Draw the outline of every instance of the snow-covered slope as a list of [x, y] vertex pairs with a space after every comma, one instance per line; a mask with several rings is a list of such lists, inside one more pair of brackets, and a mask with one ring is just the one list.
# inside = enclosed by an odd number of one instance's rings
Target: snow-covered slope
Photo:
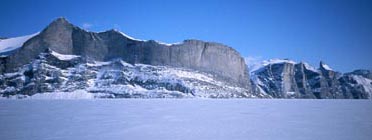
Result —
[[372, 99], [372, 79], [367, 78], [361, 75], [354, 74], [350, 73], [348, 73], [346, 74], [340, 78], [341, 88], [344, 91], [354, 93], [351, 95], [355, 98], [368, 98]]
[[294, 64], [297, 62], [287, 59], [270, 59], [268, 60], [264, 60], [260, 62], [256, 62], [255, 64], [250, 66], [249, 69], [251, 73], [255, 71], [259, 70], [259, 69], [269, 65], [275, 64], [286, 63]]
[[[165, 66], [156, 66], [140, 64], [133, 65], [125, 62], [119, 59], [105, 62], [91, 61], [86, 61], [80, 56], [59, 54], [53, 51], [49, 51], [40, 55], [38, 59], [29, 64], [24, 66], [14, 73], [6, 73], [0, 76], [0, 95], [13, 98], [26, 98], [30, 96], [34, 98], [88, 98], [92, 97], [99, 98], [192, 98], [196, 97], [209, 98], [232, 98], [257, 97], [248, 90], [232, 84], [225, 82], [214, 75], [188, 69]], [[77, 95], [72, 95], [68, 92], [75, 92], [79, 91]]]
[[318, 70], [314, 67], [309, 64], [310, 63], [303, 62], [305, 69], [310, 70], [308, 71], [318, 72]]
[[75, 59], [81, 56], [73, 55], [60, 54], [54, 51], [52, 51], [51, 54], [56, 57], [60, 60], [70, 60]]
[[322, 67], [327, 70], [333, 71], [331, 70], [333, 70], [329, 65], [322, 63], [321, 66]]
[[12, 51], [21, 47], [22, 47], [23, 43], [30, 39], [31, 38], [39, 34], [39, 33], [40, 32], [29, 35], [19, 37], [4, 39], [5, 40], [0, 40], [0, 55], [3, 55], [1, 54], [6, 53]]
[[353, 75], [353, 79], [356, 79], [354, 80], [358, 83], [356, 84], [362, 85], [362, 86], [366, 92], [370, 93], [371, 98], [372, 96], [371, 96], [372, 94], [372, 85], [371, 87], [372, 83], [372, 80], [370, 79], [365, 78], [362, 76], [357, 75]]

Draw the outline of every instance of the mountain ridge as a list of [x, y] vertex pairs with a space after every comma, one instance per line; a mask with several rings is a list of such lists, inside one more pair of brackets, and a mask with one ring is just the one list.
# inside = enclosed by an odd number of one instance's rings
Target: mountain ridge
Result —
[[[187, 98], [191, 97], [214, 98], [300, 98], [323, 99], [372, 99], [372, 70], [357, 70], [347, 73], [341, 73], [334, 70], [328, 65], [321, 61], [317, 69], [305, 62], [298, 63], [288, 59], [273, 59], [265, 61], [253, 67], [245, 61], [238, 51], [224, 44], [193, 39], [187, 39], [179, 43], [168, 44], [153, 40], [142, 40], [133, 38], [120, 31], [113, 29], [101, 32], [91, 32], [74, 25], [64, 18], [58, 18], [52, 22], [40, 32], [32, 35], [23, 42], [15, 42], [16, 45], [9, 47], [4, 45], [0, 47], [0, 95], [6, 97], [16, 96], [21, 98], [44, 93], [73, 92], [86, 93], [98, 98]], [[6, 49], [6, 53], [1, 51]]]
[[110, 30], [98, 33], [86, 31], [70, 23], [64, 18], [58, 18], [51, 23], [37, 35], [25, 42], [23, 46], [7, 57], [4, 72], [10, 72], [34, 59], [39, 54], [48, 48], [59, 53], [64, 54], [80, 55], [85, 58], [100, 61], [107, 61], [118, 58], [121, 58], [125, 61], [132, 64], [139, 63], [154, 65], [162, 65], [189, 68], [215, 74], [221, 78], [246, 88], [250, 88], [249, 77], [245, 67], [245, 62], [238, 52], [232, 48], [219, 43], [207, 42], [196, 40], [186, 40], [179, 44], [173, 44], [170, 46], [165, 45], [152, 40], [144, 41], [134, 40], [115, 30]]

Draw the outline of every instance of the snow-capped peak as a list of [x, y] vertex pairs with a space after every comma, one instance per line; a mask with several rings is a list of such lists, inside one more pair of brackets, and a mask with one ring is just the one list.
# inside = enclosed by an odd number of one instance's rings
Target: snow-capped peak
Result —
[[326, 70], [333, 71], [333, 69], [329, 66], [326, 64], [322, 62], [320, 62], [320, 67], [325, 69]]
[[308, 70], [312, 71], [317, 72], [318, 70], [309, 64], [305, 62], [303, 63], [305, 68]]
[[39, 34], [39, 32], [29, 35], [18, 37], [12, 38], [1, 40], [0, 41], [0, 53], [3, 53], [12, 51], [21, 47], [22, 47], [25, 42], [31, 38]]

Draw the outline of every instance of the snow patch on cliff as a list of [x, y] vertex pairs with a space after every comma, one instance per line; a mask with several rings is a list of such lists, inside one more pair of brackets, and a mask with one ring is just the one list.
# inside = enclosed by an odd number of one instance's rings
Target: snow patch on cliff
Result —
[[332, 71], [334, 70], [329, 66], [326, 64], [322, 64], [322, 67], [327, 70]]
[[303, 63], [305, 68], [308, 70], [315, 72], [318, 72], [318, 70], [314, 68], [314, 67], [307, 63]]
[[79, 57], [81, 56], [74, 55], [70, 55], [62, 54], [52, 51], [52, 53], [51, 54], [61, 60], [65, 60], [65, 61], [74, 59]]
[[12, 51], [21, 47], [22, 47], [25, 42], [31, 38], [39, 34], [39, 32], [29, 35], [18, 37], [12, 38], [1, 40], [0, 41], [0, 53], [4, 53], [7, 52]]
[[142, 40], [134, 38], [128, 35], [123, 32], [116, 30], [115, 31], [121, 34], [125, 37], [131, 40], [140, 41], [145, 41], [147, 40]]
[[249, 58], [246, 58], [246, 64], [248, 59], [248, 63], [250, 62], [254, 64], [249, 64], [250, 65], [247, 64], [251, 74], [260, 69], [266, 66], [276, 64], [287, 63], [294, 64], [292, 65], [296, 64], [296, 62], [288, 59], [274, 59], [264, 60], [260, 62], [257, 61], [259, 60], [253, 60]]

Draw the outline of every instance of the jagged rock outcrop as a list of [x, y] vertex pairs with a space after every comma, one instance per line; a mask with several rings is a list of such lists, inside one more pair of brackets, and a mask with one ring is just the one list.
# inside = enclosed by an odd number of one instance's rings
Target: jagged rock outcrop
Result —
[[348, 73], [345, 74], [339, 79], [341, 87], [340, 85], [340, 87], [343, 93], [347, 93], [344, 95], [355, 99], [363, 99], [372, 98], [372, 80], [371, 76], [372, 70], [355, 70], [355, 71]]
[[301, 98], [334, 99], [366, 99], [371, 98], [372, 90], [372, 81], [369, 77], [371, 73], [369, 70], [358, 70], [351, 73], [342, 74], [333, 70], [327, 65], [321, 62], [318, 70], [306, 63], [298, 63], [288, 60], [272, 60], [267, 63], [261, 68], [253, 72], [252, 77], [254, 88], [259, 89], [258, 92], [272, 96], [274, 98]]
[[35, 59], [38, 55], [47, 49], [63, 54], [77, 55], [90, 60], [103, 61], [107, 61], [119, 58], [131, 64], [146, 64], [158, 66], [164, 66], [181, 67], [209, 73], [217, 75], [221, 79], [247, 89], [250, 89], [249, 75], [244, 60], [237, 51], [227, 46], [217, 43], [206, 42], [198, 40], [186, 40], [178, 44], [166, 45], [152, 40], [144, 41], [133, 39], [116, 30], [112, 30], [98, 33], [86, 31], [69, 23], [65, 18], [59, 18], [50, 24], [50, 25], [37, 35], [30, 39], [20, 48], [3, 60], [1, 62], [3, 66], [1, 71], [12, 72]]
[[298, 93], [297, 85], [296, 84], [294, 74], [294, 64], [292, 63], [277, 63], [279, 64], [268, 65], [256, 71], [255, 72], [254, 77], [255, 81], [257, 81], [257, 84], [261, 85], [259, 88], [265, 93], [271, 93], [268, 95], [270, 95], [275, 98], [289, 98], [296, 97], [295, 93]]
[[317, 98], [316, 95], [320, 95], [321, 94], [313, 90], [315, 86], [315, 85], [319, 83], [319, 80], [320, 74], [315, 71], [306, 63], [300, 62], [302, 63], [295, 64], [294, 67], [295, 71], [294, 72], [296, 84], [298, 89], [297, 98]]

